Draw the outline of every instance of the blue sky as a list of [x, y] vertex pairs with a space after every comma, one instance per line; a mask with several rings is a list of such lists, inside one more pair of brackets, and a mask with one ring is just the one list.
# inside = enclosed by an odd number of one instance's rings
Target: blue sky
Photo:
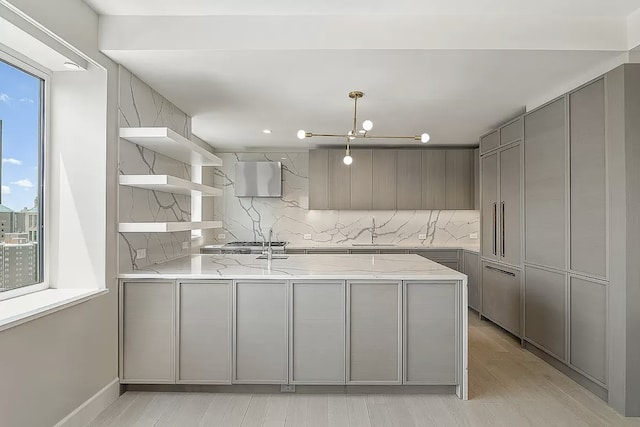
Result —
[[38, 126], [40, 95], [40, 79], [0, 61], [0, 119], [2, 123], [2, 204], [14, 210], [18, 211], [25, 207], [30, 208], [34, 206], [34, 199], [37, 194], [38, 172]]

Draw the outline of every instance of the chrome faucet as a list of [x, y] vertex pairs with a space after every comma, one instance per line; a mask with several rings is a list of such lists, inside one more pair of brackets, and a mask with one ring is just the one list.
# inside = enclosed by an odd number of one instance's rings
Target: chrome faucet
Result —
[[[273, 250], [272, 249], [272, 240], [273, 228], [269, 228], [268, 240], [268, 244], [266, 253], [269, 265], [271, 263], [272, 259]], [[264, 246], [264, 241], [263, 244]]]
[[374, 240], [376, 235], [376, 228], [375, 217], [372, 216], [372, 221], [371, 238], [371, 244], [374, 244]]

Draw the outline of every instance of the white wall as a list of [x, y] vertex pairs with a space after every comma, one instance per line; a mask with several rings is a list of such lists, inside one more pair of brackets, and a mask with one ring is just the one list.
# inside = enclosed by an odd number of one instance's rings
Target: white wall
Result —
[[[97, 50], [98, 16], [80, 0], [59, 0], [52, 2], [37, 0], [0, 0], [2, 4], [14, 7], [40, 24], [55, 37], [70, 43], [74, 49], [105, 69], [96, 68], [80, 77], [57, 75], [52, 80], [61, 86], [52, 93], [52, 102], [78, 114], [72, 121], [60, 120], [52, 128], [51, 144], [55, 157], [49, 179], [58, 202], [50, 204], [48, 214], [55, 233], [51, 234], [50, 251], [54, 254], [51, 279], [57, 287], [107, 287], [110, 292], [106, 295], [0, 332], [1, 363], [0, 368], [0, 423], [3, 427], [20, 426], [52, 426], [62, 419], [115, 379], [118, 371], [117, 347], [116, 224], [117, 106], [117, 66]], [[88, 92], [83, 95], [65, 93], [65, 88], [73, 88], [81, 81]]]

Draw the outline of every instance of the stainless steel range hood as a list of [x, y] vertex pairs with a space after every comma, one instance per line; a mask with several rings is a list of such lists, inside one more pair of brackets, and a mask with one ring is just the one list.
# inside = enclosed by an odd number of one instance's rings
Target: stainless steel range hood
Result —
[[282, 176], [281, 171], [282, 167], [280, 162], [237, 162], [235, 166], [235, 197], [282, 197]]

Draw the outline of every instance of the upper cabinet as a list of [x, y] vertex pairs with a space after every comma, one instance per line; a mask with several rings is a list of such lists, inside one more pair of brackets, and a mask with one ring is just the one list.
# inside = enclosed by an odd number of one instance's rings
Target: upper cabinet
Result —
[[467, 149], [452, 150], [446, 150], [446, 174], [445, 197], [445, 208], [449, 210], [466, 209], [473, 209], [474, 205], [474, 151]]
[[372, 150], [367, 149], [361, 150], [353, 150], [351, 154], [354, 162], [359, 166], [356, 168], [351, 168], [351, 209], [358, 210], [372, 210], [373, 190], [372, 173], [373, 167]]
[[344, 149], [323, 149], [309, 150], [309, 209], [394, 210], [454, 210], [470, 210], [476, 208], [477, 198], [477, 150], [464, 148], [456, 149], [352, 149], [353, 165], [347, 166], [343, 164]]
[[421, 173], [422, 209], [434, 209], [445, 206], [446, 201], [445, 197], [446, 191], [446, 150], [437, 150], [423, 150], [421, 155], [422, 165]]
[[496, 130], [480, 138], [480, 150], [481, 154], [485, 153], [499, 147], [500, 143], [500, 135], [498, 130]]
[[572, 270], [599, 277], [606, 277], [607, 257], [607, 219], [606, 210], [607, 206], [605, 156], [605, 100], [604, 79], [600, 79], [574, 92], [569, 95], [570, 129], [570, 237], [570, 266]]
[[[397, 150], [373, 150], [373, 173], [372, 177], [373, 181], [373, 209], [378, 210], [392, 210], [396, 209], [396, 201], [397, 179], [396, 173], [397, 169]], [[354, 168], [358, 167], [355, 163], [349, 167]]]
[[396, 197], [397, 209], [414, 209], [418, 206], [422, 206], [422, 180], [415, 177], [421, 177], [422, 161], [421, 156], [416, 156], [416, 150], [398, 150], [397, 155], [397, 192]]
[[525, 117], [524, 167], [525, 230], [525, 262], [561, 269], [566, 267], [565, 257], [566, 243], [566, 214], [567, 204], [565, 187], [567, 177], [566, 120], [565, 113], [566, 105], [563, 97], [532, 112]]
[[508, 144], [522, 140], [523, 136], [523, 119], [520, 117], [506, 124], [499, 129], [500, 139], [500, 146], [508, 145]]

